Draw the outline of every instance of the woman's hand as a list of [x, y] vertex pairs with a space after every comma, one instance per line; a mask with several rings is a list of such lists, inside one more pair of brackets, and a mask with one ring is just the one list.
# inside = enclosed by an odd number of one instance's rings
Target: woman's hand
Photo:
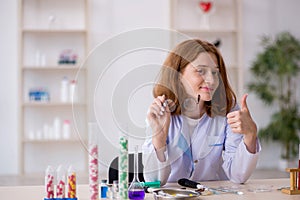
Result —
[[168, 102], [167, 101], [164, 94], [163, 96], [159, 96], [153, 100], [153, 102], [149, 108], [147, 115], [147, 119], [152, 129], [153, 134], [152, 137], [152, 142], [156, 150], [159, 150], [165, 147], [170, 123], [170, 119], [171, 115], [168, 104], [164, 102]]
[[248, 94], [246, 94], [242, 97], [241, 104], [241, 109], [237, 111], [234, 111], [230, 113], [228, 113], [227, 117], [227, 121], [231, 128], [234, 133], [237, 133], [244, 134], [244, 142], [249, 152], [254, 153], [256, 153], [256, 148], [257, 128], [256, 124], [253, 120], [250, 114], [246, 101]]

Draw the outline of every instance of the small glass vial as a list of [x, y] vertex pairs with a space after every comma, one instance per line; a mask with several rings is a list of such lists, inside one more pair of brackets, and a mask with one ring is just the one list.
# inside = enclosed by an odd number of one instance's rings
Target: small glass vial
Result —
[[114, 180], [113, 182], [112, 189], [112, 193], [113, 199], [119, 199], [119, 189], [118, 180]]
[[106, 183], [107, 183], [107, 181], [105, 178], [103, 181], [102, 179], [100, 185], [101, 199], [106, 199], [107, 197], [108, 187]]
[[111, 186], [108, 186], [107, 195], [107, 199], [113, 199], [113, 195], [112, 188]]

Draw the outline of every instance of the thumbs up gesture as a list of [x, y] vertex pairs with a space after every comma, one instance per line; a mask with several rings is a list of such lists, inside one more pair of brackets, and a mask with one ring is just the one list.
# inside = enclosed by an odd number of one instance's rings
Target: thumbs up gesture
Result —
[[246, 101], [248, 94], [244, 94], [241, 101], [241, 109], [237, 111], [233, 111], [233, 112], [227, 114], [227, 121], [231, 128], [234, 133], [238, 133], [243, 134], [246, 136], [256, 137], [257, 133], [257, 127], [250, 114]]

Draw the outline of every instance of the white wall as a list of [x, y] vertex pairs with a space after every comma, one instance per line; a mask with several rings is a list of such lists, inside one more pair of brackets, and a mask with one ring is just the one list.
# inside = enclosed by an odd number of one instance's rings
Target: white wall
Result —
[[[247, 83], [251, 78], [250, 74], [248, 70], [257, 53], [262, 50], [261, 46], [259, 45], [261, 36], [265, 34], [274, 36], [277, 33], [283, 31], [290, 31], [296, 38], [300, 39], [300, 33], [299, 20], [300, 14], [298, 8], [300, 8], [300, 1], [296, 0], [287, 0], [289, 1], [281, 0], [244, 0], [243, 3], [244, 10], [243, 11], [243, 49], [245, 69], [244, 73], [245, 83]], [[256, 121], [259, 127], [263, 127], [267, 125], [270, 119], [271, 113], [273, 113], [275, 108], [266, 106], [259, 100], [255, 94], [250, 93], [248, 100], [249, 106], [252, 112], [253, 117]], [[258, 168], [277, 168], [278, 162], [281, 151], [280, 143], [266, 143], [268, 144], [262, 143], [263, 149], [259, 161]]]
[[0, 69], [0, 78], [1, 82], [0, 87], [0, 148], [0, 158], [1, 162], [0, 167], [0, 174], [14, 174], [18, 172], [18, 126], [17, 128], [18, 120], [18, 114], [17, 116], [18, 106], [18, 59], [17, 38], [18, 40], [17, 23], [17, 14], [18, 9], [17, 0], [12, 1], [8, 0], [1, 0], [0, 5]]
[[[0, 170], [0, 174], [16, 174], [18, 171], [18, 117], [17, 112], [18, 88], [18, 59], [17, 38], [18, 0], [1, 0], [0, 5], [0, 76], [1, 83], [0, 88], [0, 157], [1, 161]], [[98, 43], [111, 36], [121, 32], [137, 28], [146, 27], [157, 27], [168, 28], [168, 1], [154, 0], [156, 1], [136, 0], [125, 1], [119, 0], [91, 0], [91, 47], [95, 47]], [[298, 38], [300, 38], [300, 29], [298, 25], [300, 1], [296, 0], [243, 0], [243, 49], [245, 69], [249, 68], [252, 60], [254, 59], [256, 53], [260, 50], [258, 36], [265, 34], [273, 34], [283, 30], [291, 31]], [[258, 123], [259, 127], [266, 125], [269, 119], [271, 108], [266, 107], [258, 101], [254, 94], [250, 94], [248, 101], [254, 117]], [[279, 155], [278, 145], [266, 145], [259, 162], [259, 167], [277, 167], [276, 159], [272, 159], [274, 152]], [[245, 70], [245, 82], [250, 78], [247, 70]]]

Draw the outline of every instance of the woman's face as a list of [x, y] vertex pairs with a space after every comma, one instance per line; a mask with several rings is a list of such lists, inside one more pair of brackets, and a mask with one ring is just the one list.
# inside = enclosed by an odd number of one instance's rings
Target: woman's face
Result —
[[197, 58], [189, 64], [188, 64], [182, 73], [181, 80], [186, 91], [190, 96], [196, 99], [200, 95], [201, 101], [210, 101], [219, 84], [219, 68], [217, 65], [217, 60], [216, 56], [212, 53], [203, 52], [199, 54]]

